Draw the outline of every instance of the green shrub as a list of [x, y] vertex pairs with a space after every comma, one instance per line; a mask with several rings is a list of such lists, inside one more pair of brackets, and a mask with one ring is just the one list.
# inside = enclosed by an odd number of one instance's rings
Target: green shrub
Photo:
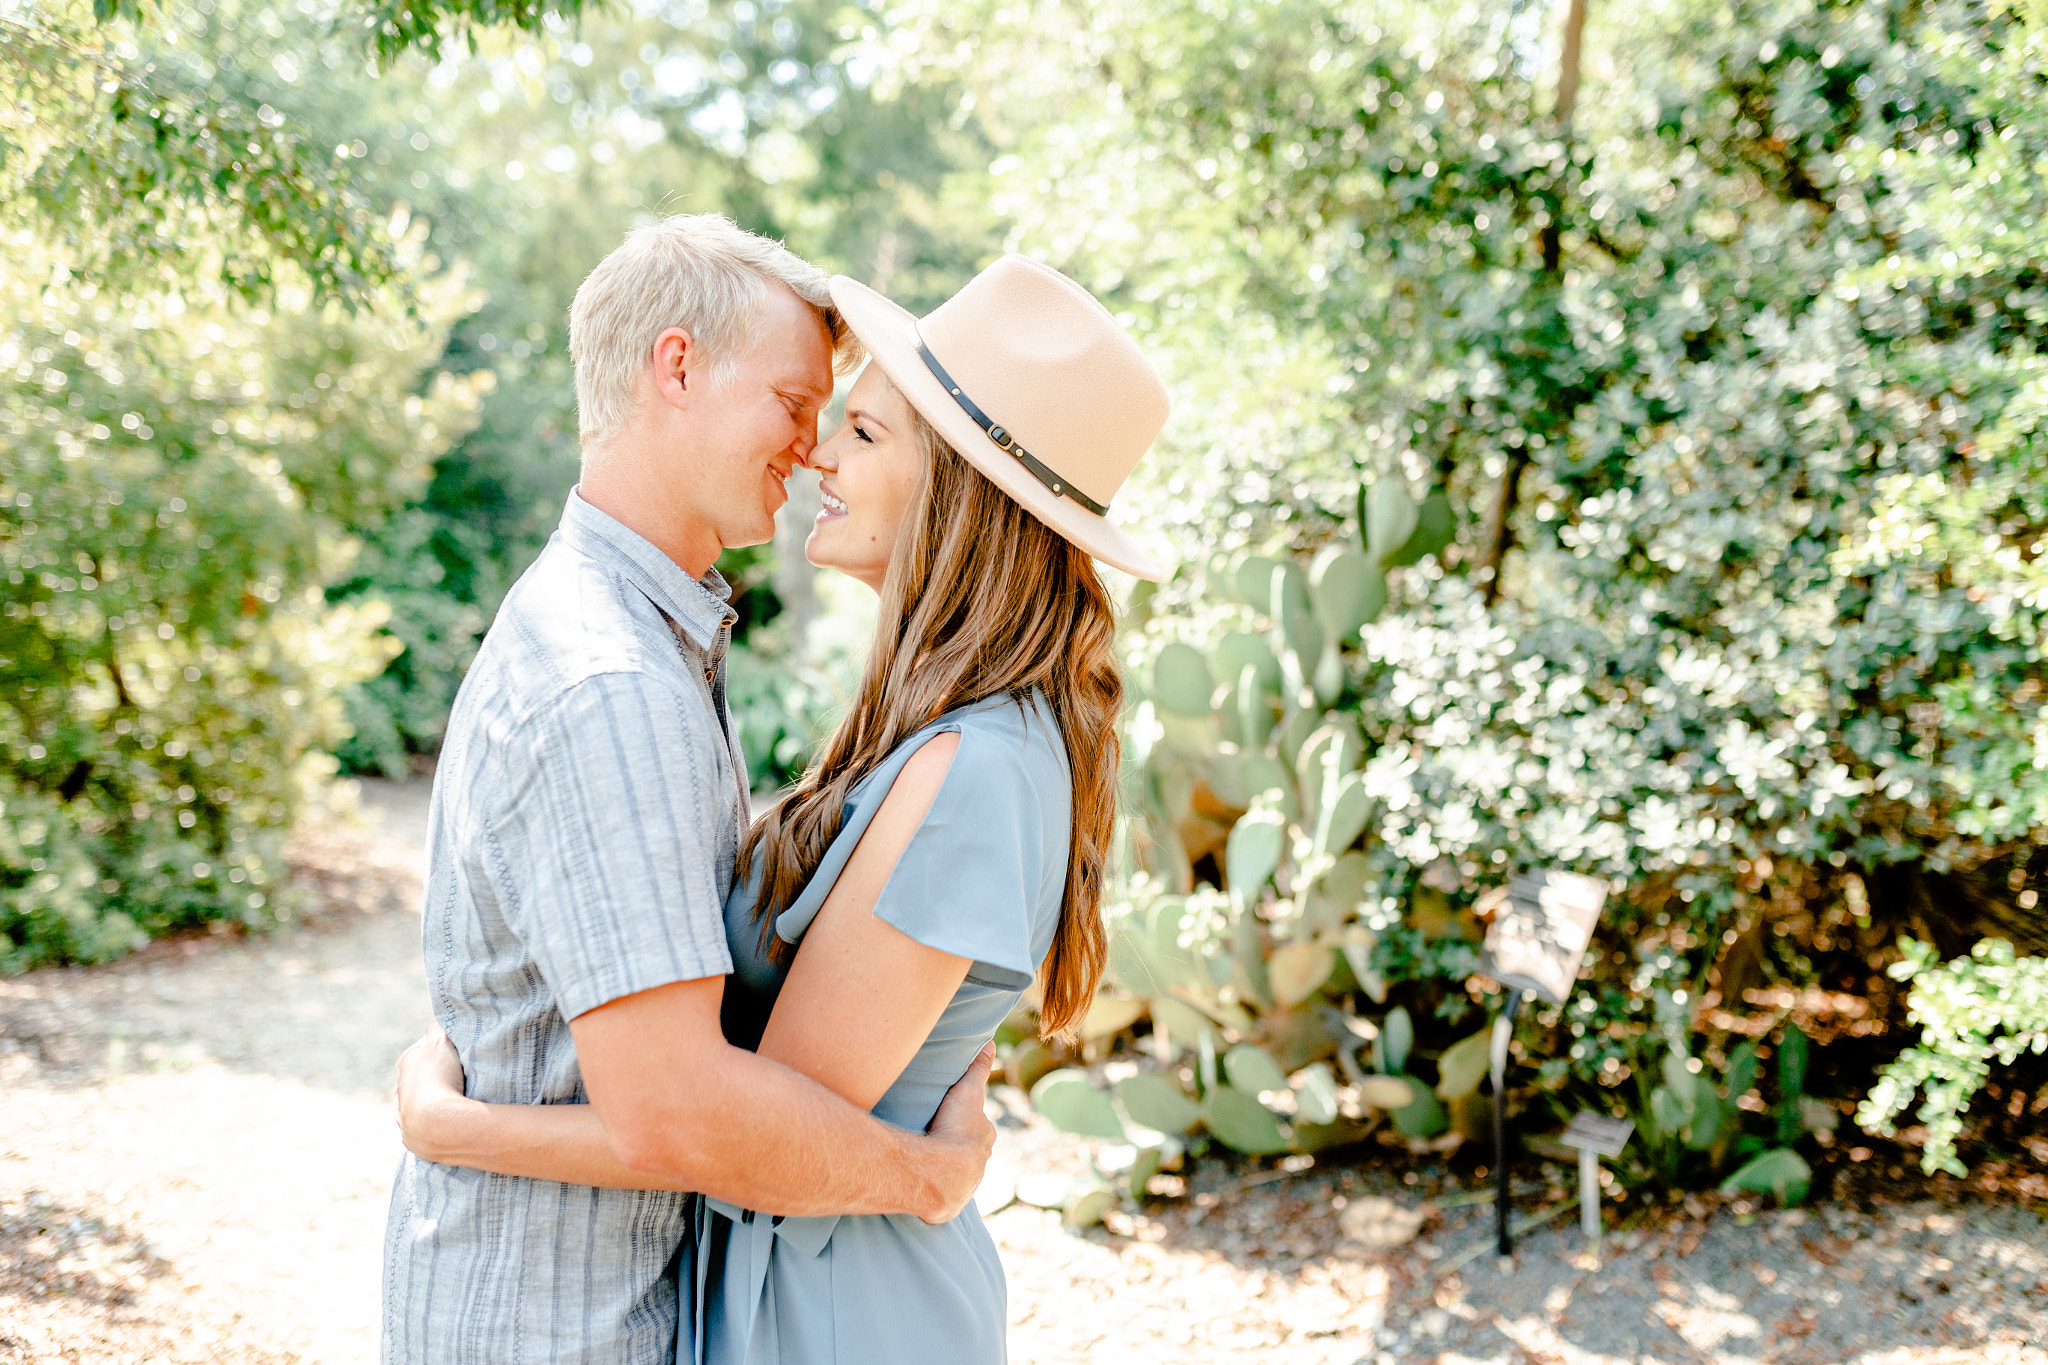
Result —
[[1857, 1122], [1869, 1131], [1891, 1136], [1896, 1118], [1924, 1088], [1924, 1100], [1916, 1114], [1929, 1130], [1922, 1156], [1923, 1170], [1967, 1174], [1955, 1151], [1966, 1108], [1988, 1078], [1993, 1060], [2009, 1065], [2025, 1052], [2048, 1053], [2048, 958], [2019, 958], [2009, 942], [1992, 938], [1976, 944], [1968, 957], [1941, 964], [1932, 947], [1909, 938], [1901, 943], [1905, 958], [1888, 969], [1893, 978], [1914, 983], [1909, 1000], [1910, 1019], [1922, 1028], [1921, 1038], [1887, 1066], [1856, 1114]]
[[371, 523], [408, 494], [474, 404], [468, 385], [419, 378], [462, 294], [446, 282], [423, 286], [416, 316], [390, 295], [353, 314], [286, 287], [267, 308], [237, 307], [195, 280], [176, 293], [102, 294], [90, 283], [59, 284], [58, 258], [24, 249], [0, 268], [0, 368], [11, 380], [0, 396], [0, 764], [0, 971], [119, 955], [146, 935], [214, 919], [263, 923], [279, 912], [280, 842], [309, 787], [334, 769], [326, 751], [346, 734], [338, 691], [384, 666], [381, 603], [327, 604], [321, 586], [348, 559], [350, 529]]
[[1812, 1170], [1794, 1146], [1810, 1131], [1832, 1124], [1832, 1112], [1810, 1100], [1805, 1091], [1809, 1043], [1795, 1024], [1787, 1023], [1776, 1053], [1777, 1105], [1759, 1116], [1765, 1133], [1746, 1131], [1748, 1112], [1739, 1104], [1757, 1082], [1759, 1046], [1755, 1040], [1744, 1040], [1730, 1051], [1725, 1069], [1719, 1075], [1683, 1043], [1671, 1042], [1656, 1070], [1644, 1067], [1635, 1073], [1633, 1116], [1638, 1160], [1625, 1153], [1621, 1168], [1640, 1170], [1651, 1184], [1665, 1188], [1700, 1188], [1718, 1181], [1723, 1191], [1769, 1194], [1785, 1207], [1803, 1202], [1810, 1187]]

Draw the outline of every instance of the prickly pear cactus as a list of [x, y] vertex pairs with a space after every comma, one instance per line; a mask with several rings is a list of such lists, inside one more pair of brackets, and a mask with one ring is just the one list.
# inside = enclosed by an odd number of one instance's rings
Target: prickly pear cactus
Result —
[[[1446, 1109], [1477, 1089], [1470, 1038], [1445, 1053], [1436, 1085], [1409, 1072], [1413, 1030], [1404, 1010], [1368, 1020], [1357, 1010], [1388, 998], [1363, 908], [1372, 896], [1375, 804], [1361, 771], [1370, 755], [1354, 682], [1361, 636], [1388, 609], [1389, 576], [1450, 544], [1456, 520], [1441, 489], [1418, 501], [1396, 480], [1383, 480], [1360, 492], [1357, 533], [1306, 555], [1254, 554], [1208, 566], [1200, 590], [1229, 616], [1209, 640], [1180, 638], [1161, 645], [1135, 677], [1142, 700], [1127, 755], [1137, 767], [1143, 812], [1129, 840], [1136, 864], [1125, 901], [1113, 908], [1109, 971], [1090, 1051], [1130, 1037], [1144, 1060], [1112, 1062], [1098, 1081], [1071, 1071], [1038, 1081], [1041, 1113], [1060, 1127], [1105, 1138], [1118, 1129], [1143, 1153], [1209, 1140], [1245, 1153], [1304, 1151], [1355, 1140], [1383, 1121], [1411, 1139], [1430, 1139], [1447, 1128]], [[1360, 1063], [1369, 1043], [1374, 1060], [1369, 1073]]]

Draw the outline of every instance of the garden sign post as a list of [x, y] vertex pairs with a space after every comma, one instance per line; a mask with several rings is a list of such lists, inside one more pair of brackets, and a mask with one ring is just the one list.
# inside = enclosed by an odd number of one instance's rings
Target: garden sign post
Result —
[[1498, 1254], [1513, 1254], [1509, 1221], [1511, 1194], [1505, 1115], [1505, 1078], [1514, 1018], [1530, 994], [1562, 1006], [1570, 991], [1608, 893], [1607, 883], [1599, 879], [1565, 872], [1543, 871], [1524, 874], [1511, 881], [1485, 940], [1481, 971], [1508, 989], [1507, 1004], [1494, 1022], [1490, 1053], [1497, 1188]]
[[1563, 1136], [1563, 1142], [1579, 1152], [1581, 1229], [1589, 1241], [1597, 1244], [1601, 1235], [1599, 1160], [1600, 1156], [1619, 1157], [1633, 1129], [1632, 1121], [1582, 1111], [1572, 1119]]

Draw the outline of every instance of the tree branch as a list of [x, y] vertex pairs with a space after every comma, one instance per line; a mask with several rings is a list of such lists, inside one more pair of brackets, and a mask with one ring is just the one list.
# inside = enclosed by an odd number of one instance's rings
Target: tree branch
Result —
[[1483, 603], [1490, 608], [1500, 596], [1505, 555], [1513, 543], [1512, 515], [1516, 506], [1520, 479], [1530, 460], [1527, 447], [1518, 445], [1510, 450], [1494, 505], [1489, 512], [1484, 536], [1480, 573], [1484, 581]]
[[[1559, 139], [1567, 146], [1548, 205], [1548, 218], [1540, 230], [1541, 269], [1546, 284], [1557, 287], [1562, 271], [1562, 221], [1564, 204], [1564, 172], [1568, 166], [1573, 114], [1579, 89], [1583, 33], [1586, 17], [1586, 0], [1568, 0], [1554, 110]], [[1514, 540], [1512, 519], [1519, 497], [1519, 484], [1530, 458], [1526, 445], [1518, 445], [1510, 450], [1494, 505], [1489, 514], [1481, 565], [1485, 603], [1490, 606], [1499, 599], [1505, 557]]]
[[1570, 0], [1566, 18], [1555, 106], [1555, 118], [1561, 133], [1568, 135], [1571, 125], [1580, 82], [1582, 38], [1586, 15], [1586, 0]]

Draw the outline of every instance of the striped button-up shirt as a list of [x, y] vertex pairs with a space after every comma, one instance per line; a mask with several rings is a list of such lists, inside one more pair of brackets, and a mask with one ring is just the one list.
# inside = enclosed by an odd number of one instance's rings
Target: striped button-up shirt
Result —
[[[730, 972], [722, 913], [746, 816], [745, 770], [725, 703], [724, 659], [734, 614], [715, 569], [698, 582], [647, 541], [572, 493], [557, 533], [506, 598], [458, 695], [437, 769], [430, 819], [423, 941], [432, 1009], [460, 1054], [470, 1097], [505, 1104], [587, 1102], [567, 1021], [637, 991]], [[385, 1241], [383, 1360], [424, 1365], [670, 1365], [677, 1329], [675, 1259], [687, 1233], [682, 1194], [603, 1190], [437, 1165], [406, 1156], [397, 1174]]]

